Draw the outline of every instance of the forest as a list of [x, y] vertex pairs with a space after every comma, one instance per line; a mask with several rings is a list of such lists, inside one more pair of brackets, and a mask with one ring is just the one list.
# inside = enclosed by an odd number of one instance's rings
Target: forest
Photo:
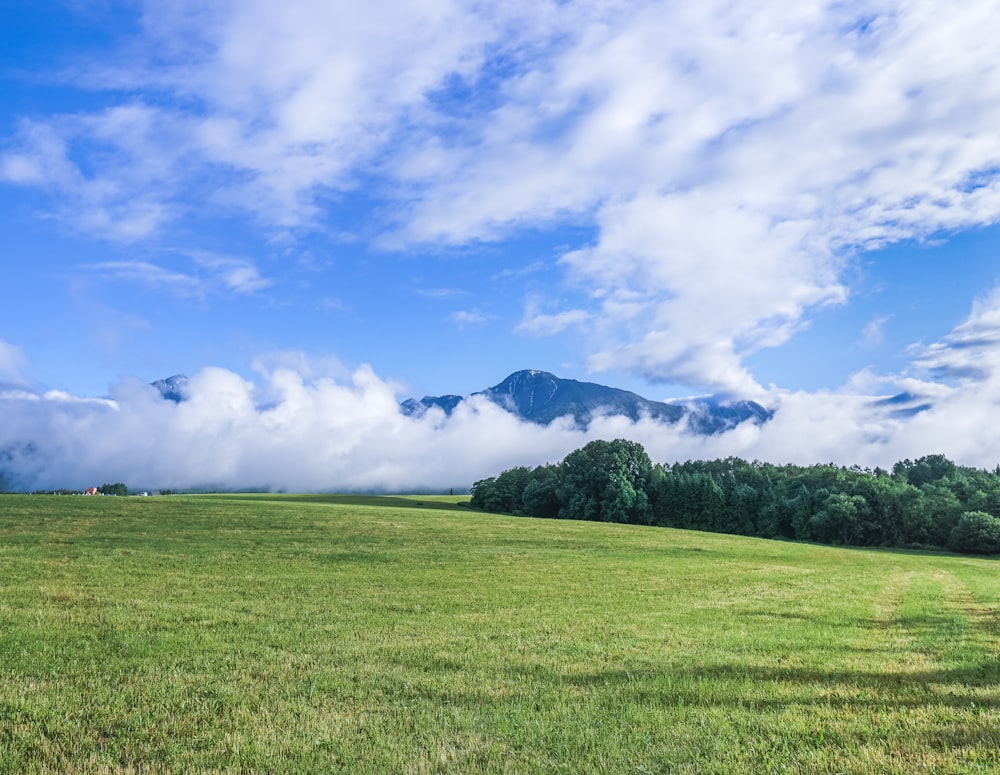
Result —
[[1000, 466], [992, 472], [958, 465], [939, 453], [895, 463], [890, 470], [832, 465], [779, 465], [731, 457], [719, 460], [654, 464], [640, 444], [622, 439], [593, 441], [566, 456], [560, 463], [534, 467], [516, 467], [473, 484], [471, 505], [481, 510], [533, 517], [587, 520], [670, 527], [749, 536], [851, 546], [945, 550], [971, 554], [1000, 554]]

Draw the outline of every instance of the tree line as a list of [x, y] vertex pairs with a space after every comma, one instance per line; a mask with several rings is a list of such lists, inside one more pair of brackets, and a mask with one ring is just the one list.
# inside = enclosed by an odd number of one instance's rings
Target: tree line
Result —
[[811, 466], [777, 465], [731, 457], [719, 460], [654, 465], [640, 444], [622, 439], [593, 441], [566, 456], [561, 463], [511, 469], [473, 484], [471, 506], [487, 511], [543, 518], [577, 519], [682, 528], [733, 534], [851, 546], [939, 549], [978, 554], [1000, 554], [1000, 466], [992, 472], [957, 465], [941, 454], [897, 462], [890, 470], [820, 464]]

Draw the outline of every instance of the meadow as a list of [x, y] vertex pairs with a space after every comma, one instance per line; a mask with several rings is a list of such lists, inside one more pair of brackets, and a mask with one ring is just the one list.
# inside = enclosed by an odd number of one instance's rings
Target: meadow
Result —
[[410, 773], [981, 773], [1000, 771], [1000, 564], [988, 558], [833, 548], [661, 528], [506, 517], [472, 512], [455, 498], [231, 495], [102, 498], [0, 495], [0, 773], [281, 772]]

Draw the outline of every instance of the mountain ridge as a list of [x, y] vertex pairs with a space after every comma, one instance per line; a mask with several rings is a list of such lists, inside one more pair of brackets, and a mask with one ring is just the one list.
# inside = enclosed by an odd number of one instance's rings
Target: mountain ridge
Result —
[[[650, 400], [630, 391], [589, 382], [561, 378], [544, 371], [529, 369], [515, 372], [498, 384], [484, 390], [473, 393], [468, 397], [483, 397], [521, 419], [545, 426], [560, 417], [571, 416], [578, 426], [585, 427], [599, 415], [624, 416], [634, 422], [645, 418], [673, 425], [686, 419], [693, 431], [707, 435], [726, 431], [747, 420], [760, 424], [771, 419], [774, 412], [753, 401], [723, 401], [711, 398], [672, 403]], [[405, 414], [419, 416], [435, 406], [449, 416], [464, 398], [455, 394], [404, 400], [401, 405]]]
[[[759, 424], [769, 421], [774, 412], [754, 401], [726, 401], [716, 398], [690, 399], [674, 402], [653, 401], [630, 391], [590, 382], [561, 378], [549, 372], [526, 368], [513, 373], [496, 385], [465, 396], [453, 394], [406, 399], [400, 403], [401, 411], [408, 416], [418, 417], [435, 408], [450, 416], [466, 398], [482, 397], [522, 420], [540, 425], [547, 425], [559, 418], [571, 417], [576, 427], [585, 428], [595, 419], [604, 416], [623, 416], [633, 422], [646, 419], [672, 425], [685, 421], [694, 433], [709, 435], [724, 432], [748, 421]], [[188, 377], [179, 374], [150, 383], [164, 399], [178, 403], [188, 399]]]

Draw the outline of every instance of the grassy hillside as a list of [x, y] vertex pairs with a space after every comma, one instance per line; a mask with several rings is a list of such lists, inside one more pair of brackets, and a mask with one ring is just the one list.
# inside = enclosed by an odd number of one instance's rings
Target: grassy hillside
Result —
[[663, 529], [487, 516], [428, 499], [253, 495], [134, 498], [0, 496], [0, 772], [677, 772], [996, 772], [1000, 766], [1000, 585], [996, 561], [945, 556], [843, 550]]

